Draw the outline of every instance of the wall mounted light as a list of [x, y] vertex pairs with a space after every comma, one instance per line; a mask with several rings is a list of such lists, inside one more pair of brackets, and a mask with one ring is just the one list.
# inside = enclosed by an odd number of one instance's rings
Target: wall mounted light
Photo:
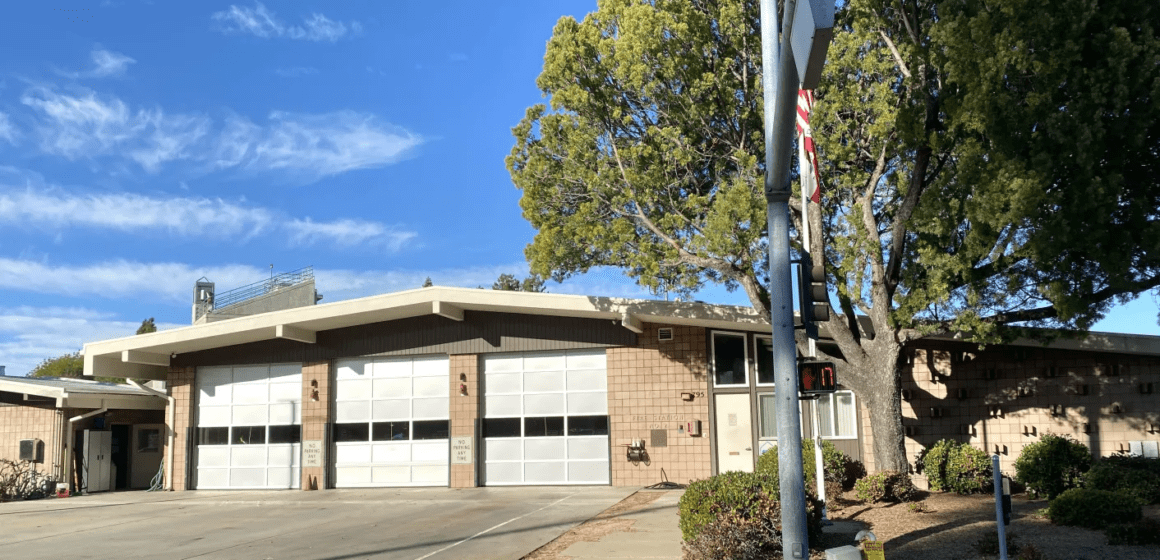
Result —
[[460, 388], [460, 396], [468, 396], [468, 392], [466, 384], [461, 383]]

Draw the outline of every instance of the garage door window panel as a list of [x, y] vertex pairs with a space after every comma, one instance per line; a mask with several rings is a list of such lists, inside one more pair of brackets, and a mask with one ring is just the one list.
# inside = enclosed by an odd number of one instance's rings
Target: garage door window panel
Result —
[[449, 421], [445, 420], [437, 421], [414, 421], [412, 424], [412, 440], [445, 440], [449, 439]]
[[301, 425], [278, 425], [276, 426], [269, 426], [269, 431], [268, 442], [271, 444], [297, 444], [301, 442]]
[[335, 424], [333, 430], [333, 440], [338, 443], [345, 442], [366, 442], [370, 440], [370, 424], [366, 423], [343, 423], [339, 424]]
[[372, 424], [372, 439], [375, 441], [404, 441], [410, 439], [410, 422], [377, 422]]
[[516, 438], [521, 437], [521, 418], [486, 418], [484, 421], [484, 438]]

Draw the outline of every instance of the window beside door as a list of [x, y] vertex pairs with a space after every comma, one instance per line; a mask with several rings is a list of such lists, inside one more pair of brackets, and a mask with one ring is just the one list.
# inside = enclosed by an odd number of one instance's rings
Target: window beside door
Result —
[[855, 439], [857, 435], [857, 410], [854, 393], [850, 391], [839, 391], [831, 394], [821, 395], [815, 402], [818, 409], [818, 432], [823, 438], [832, 439]]
[[745, 335], [738, 333], [725, 333], [717, 332], [712, 334], [712, 343], [714, 384], [718, 387], [739, 386], [746, 386], [748, 382], [747, 374], [748, 364]]

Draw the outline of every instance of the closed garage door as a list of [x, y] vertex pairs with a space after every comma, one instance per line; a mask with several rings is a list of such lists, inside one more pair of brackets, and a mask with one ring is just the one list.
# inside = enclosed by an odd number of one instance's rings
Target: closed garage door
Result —
[[447, 356], [340, 361], [337, 368], [334, 434], [336, 487], [399, 486], [447, 486], [449, 481], [449, 361]]
[[604, 350], [487, 356], [484, 360], [484, 484], [491, 485], [576, 484], [610, 484], [606, 360]]
[[271, 365], [199, 368], [196, 375], [199, 394], [198, 406], [197, 489], [264, 488], [300, 488], [300, 468], [301, 404], [302, 392], [300, 363]]

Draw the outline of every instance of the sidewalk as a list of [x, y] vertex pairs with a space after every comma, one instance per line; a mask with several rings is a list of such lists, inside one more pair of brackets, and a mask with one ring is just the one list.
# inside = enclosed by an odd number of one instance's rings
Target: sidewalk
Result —
[[[678, 502], [684, 490], [641, 490], [581, 525], [527, 556], [522, 560], [553, 560], [567, 558], [571, 560], [620, 559], [680, 560], [682, 556], [682, 540], [678, 522]], [[851, 545], [855, 533], [863, 528], [862, 523], [843, 521], [823, 529], [828, 535], [841, 534], [836, 540], [848, 540]]]

